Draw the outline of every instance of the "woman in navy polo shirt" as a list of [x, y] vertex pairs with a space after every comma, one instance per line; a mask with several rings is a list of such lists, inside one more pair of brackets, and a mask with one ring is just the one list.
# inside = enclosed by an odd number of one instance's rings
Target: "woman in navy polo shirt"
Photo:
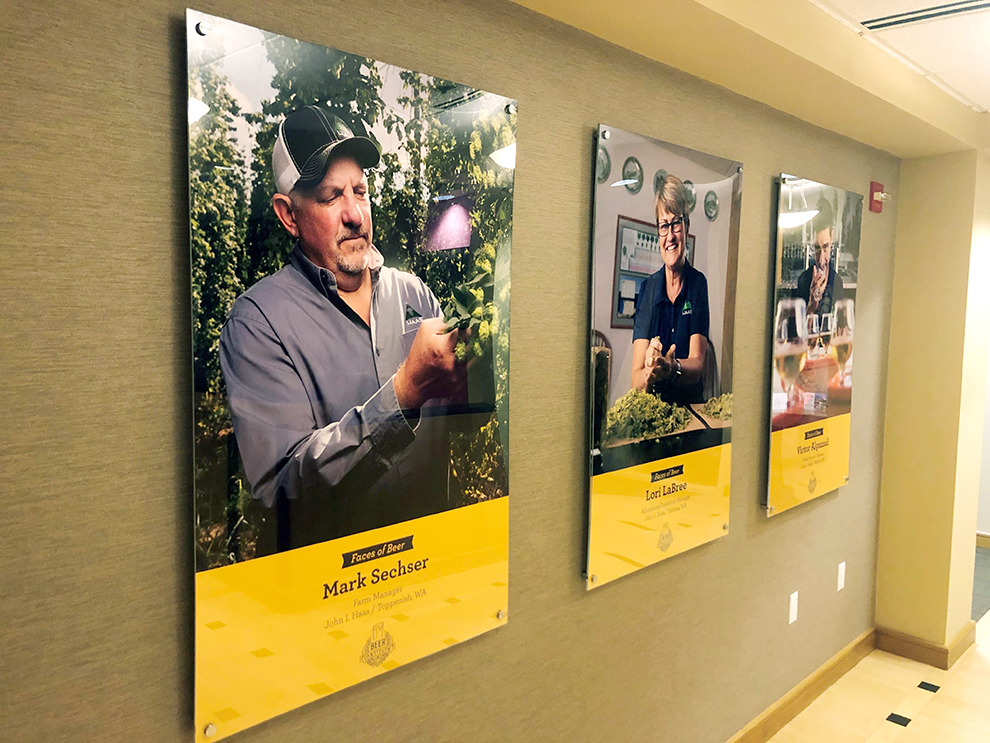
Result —
[[638, 296], [634, 319], [632, 387], [656, 393], [666, 402], [688, 403], [703, 402], [703, 373], [709, 333], [709, 307], [707, 281], [704, 275], [687, 262], [685, 249], [689, 226], [687, 193], [681, 180], [668, 174], [655, 197], [655, 211], [664, 266], [645, 281]]

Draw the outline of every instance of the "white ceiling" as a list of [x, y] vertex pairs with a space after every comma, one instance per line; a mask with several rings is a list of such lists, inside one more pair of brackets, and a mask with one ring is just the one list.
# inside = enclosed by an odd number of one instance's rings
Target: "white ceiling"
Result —
[[[829, 5], [850, 20], [861, 25], [860, 30], [907, 58], [935, 83], [979, 110], [990, 110], [990, 4], [984, 0], [965, 0], [957, 3], [944, 0], [831, 0], [827, 3], [820, 0], [810, 0], [820, 7]], [[911, 12], [913, 17], [899, 18], [895, 16]], [[939, 17], [915, 19], [930, 14]], [[878, 25], [887, 23], [897, 24], [884, 27]]]

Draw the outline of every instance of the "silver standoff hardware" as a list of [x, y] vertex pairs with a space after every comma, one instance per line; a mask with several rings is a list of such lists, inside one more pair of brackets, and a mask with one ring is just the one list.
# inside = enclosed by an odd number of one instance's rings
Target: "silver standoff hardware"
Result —
[[768, 511], [768, 515], [773, 515], [774, 513], [774, 508], [771, 506], [769, 506], [767, 510]]
[[496, 614], [496, 618], [499, 620], [504, 620], [506, 615], [504, 610], [499, 609]]
[[607, 141], [610, 137], [610, 131], [606, 129], [602, 131], [602, 137]]
[[217, 733], [217, 729], [214, 723], [210, 722], [205, 727], [203, 732], [206, 737], [212, 737]]
[[844, 476], [844, 480], [847, 484], [849, 481], [849, 476], [847, 475]]
[[201, 21], [196, 24], [195, 28], [197, 33], [201, 36], [205, 36], [209, 34], [212, 30], [210, 23], [206, 21]]
[[589, 579], [592, 584], [597, 583], [598, 578], [596, 574], [592, 574]]
[[510, 103], [505, 106], [505, 112], [510, 115], [515, 114], [517, 110], [517, 107], [515, 103]]
[[724, 524], [723, 525], [723, 529], [724, 531], [728, 531], [729, 527], [730, 526], [726, 523]]

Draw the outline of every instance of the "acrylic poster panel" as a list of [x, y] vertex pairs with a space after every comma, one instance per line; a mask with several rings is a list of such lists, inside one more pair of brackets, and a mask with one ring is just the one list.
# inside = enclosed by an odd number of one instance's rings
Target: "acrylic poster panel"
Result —
[[[589, 589], [727, 534], [729, 521], [733, 322], [742, 173], [742, 164], [603, 125], [598, 129], [594, 205], [591, 359], [591, 472], [587, 572]], [[642, 371], [634, 390], [634, 336], [638, 335], [646, 346], [656, 336], [663, 355], [677, 342], [658, 326], [663, 318], [688, 340], [673, 351], [683, 367], [679, 375], [665, 366], [647, 378]], [[667, 238], [659, 235], [655, 207], [657, 189], [687, 217], [686, 225], [667, 229]], [[665, 282], [668, 262], [683, 279], [682, 292], [666, 310], [660, 306], [656, 287]], [[681, 216], [664, 212], [666, 221]], [[683, 268], [681, 254], [691, 269]]]
[[853, 380], [853, 347], [863, 196], [802, 178], [782, 174], [777, 184], [777, 250], [772, 337], [770, 456], [768, 492], [765, 505], [771, 516], [834, 490], [848, 482], [849, 443]]
[[[213, 741], [499, 626], [507, 617], [508, 500], [507, 495], [509, 265], [515, 149], [515, 101], [476, 89], [192, 11], [187, 11], [191, 263], [195, 363], [196, 739]], [[375, 272], [371, 330], [329, 287], [329, 272], [305, 274], [291, 238], [273, 212], [272, 146], [284, 115], [310, 103], [325, 107], [355, 133], [379, 142], [383, 161], [367, 172], [370, 202], [362, 226], [387, 266]], [[390, 377], [430, 317], [440, 312], [439, 333], [456, 362], [456, 380], [418, 411], [399, 411]], [[344, 315], [360, 341], [342, 356], [330, 330]], [[369, 399], [336, 399], [345, 376], [373, 383]], [[262, 313], [227, 322], [236, 299], [248, 290]], [[292, 312], [300, 306], [331, 323], [312, 327]], [[383, 292], [387, 276], [413, 293]], [[286, 327], [297, 334], [291, 346], [278, 331]], [[279, 313], [294, 317], [291, 326], [278, 326]], [[371, 266], [361, 263], [356, 275], [372, 277]]]

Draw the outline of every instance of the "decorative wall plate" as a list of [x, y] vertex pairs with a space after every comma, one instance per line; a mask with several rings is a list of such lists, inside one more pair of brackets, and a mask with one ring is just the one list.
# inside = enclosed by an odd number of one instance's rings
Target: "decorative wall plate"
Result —
[[692, 181], [688, 180], [684, 180], [683, 182], [688, 198], [688, 213], [694, 212], [697, 200], [696, 191], [695, 187]]
[[710, 221], [715, 221], [719, 213], [719, 200], [717, 195], [713, 190], [709, 190], [706, 195], [704, 201], [704, 210], [705, 214]]
[[625, 182], [625, 187], [631, 194], [636, 194], [642, 189], [644, 178], [644, 173], [641, 163], [634, 157], [630, 156], [624, 161], [622, 169], [622, 178]]
[[664, 180], [668, 176], [668, 171], [662, 169], [658, 169], [655, 174], [653, 181], [653, 189], [655, 194], [659, 192], [662, 186]]
[[604, 183], [608, 178], [611, 172], [611, 159], [607, 150], [603, 145], [599, 144], [597, 149], [596, 166], [596, 180], [598, 184]]

